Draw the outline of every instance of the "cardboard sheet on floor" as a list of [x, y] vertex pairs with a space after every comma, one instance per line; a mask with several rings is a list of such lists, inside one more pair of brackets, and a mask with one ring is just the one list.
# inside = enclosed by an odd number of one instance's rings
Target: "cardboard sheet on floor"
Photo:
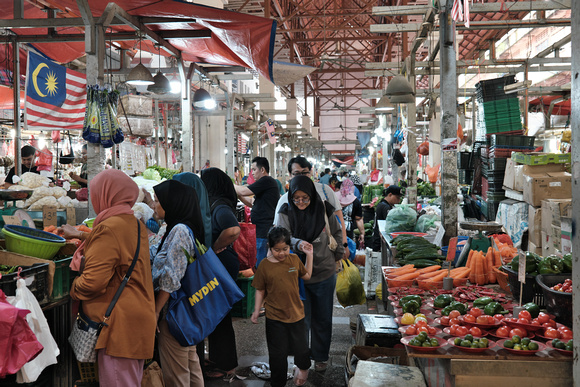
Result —
[[426, 386], [423, 375], [417, 367], [387, 364], [365, 361], [359, 361], [356, 369], [355, 376], [350, 380], [349, 385], [354, 386], [382, 387], [386, 386], [407, 387], [421, 387]]

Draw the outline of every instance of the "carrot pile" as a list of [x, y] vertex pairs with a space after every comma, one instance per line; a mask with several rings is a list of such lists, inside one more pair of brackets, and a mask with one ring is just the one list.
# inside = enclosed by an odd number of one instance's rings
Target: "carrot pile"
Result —
[[471, 269], [469, 276], [469, 281], [473, 284], [482, 285], [494, 283], [497, 283], [496, 275], [493, 269], [494, 267], [498, 268], [502, 265], [500, 251], [495, 250], [491, 247], [489, 247], [485, 256], [482, 251], [471, 250], [469, 253], [466, 267]]
[[441, 265], [435, 265], [420, 269], [416, 269], [413, 264], [408, 264], [399, 268], [393, 269], [388, 272], [388, 278], [399, 280], [421, 280], [434, 283], [443, 281], [443, 279], [449, 274], [452, 279], [461, 279], [466, 278], [470, 275], [471, 269], [466, 267], [461, 267], [453, 269], [449, 273], [448, 269], [441, 269]]
[[502, 243], [499, 239], [494, 237], [494, 240], [497, 246], [498, 246], [499, 252], [501, 255], [501, 262], [502, 260], [504, 265], [505, 264], [510, 263], [514, 257], [518, 254], [517, 248], [513, 247], [514, 246], [507, 244], [509, 243]]
[[[63, 236], [63, 234], [62, 230], [61, 230], [55, 226], [51, 225], [44, 228], [43, 231], [51, 233], [56, 235]], [[75, 226], [74, 226], [77, 230], [90, 233], [92, 229], [83, 224]], [[81, 241], [82, 240], [75, 238], [71, 238], [73, 239], [66, 240], [70, 243], [74, 243], [76, 246], [80, 245]]]

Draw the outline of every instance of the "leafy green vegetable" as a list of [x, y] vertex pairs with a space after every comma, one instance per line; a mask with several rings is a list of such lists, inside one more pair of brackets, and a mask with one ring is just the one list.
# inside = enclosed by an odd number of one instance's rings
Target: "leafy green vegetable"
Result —
[[147, 168], [143, 173], [143, 178], [150, 180], [154, 180], [158, 182], [160, 182], [162, 179], [158, 171], [152, 168]]

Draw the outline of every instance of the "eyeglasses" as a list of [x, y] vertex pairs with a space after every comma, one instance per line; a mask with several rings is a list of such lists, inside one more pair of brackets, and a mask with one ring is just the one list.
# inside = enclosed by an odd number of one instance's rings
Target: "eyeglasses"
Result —
[[310, 198], [294, 198], [292, 199], [295, 204], [303, 203], [304, 204], [309, 204], [310, 202]]
[[292, 173], [292, 176], [299, 176], [301, 175], [306, 176], [310, 175], [311, 172], [309, 171], [296, 171]]

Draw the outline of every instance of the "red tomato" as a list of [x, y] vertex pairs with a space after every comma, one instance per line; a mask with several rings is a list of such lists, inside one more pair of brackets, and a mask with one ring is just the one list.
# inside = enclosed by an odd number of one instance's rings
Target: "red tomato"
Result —
[[528, 310], [523, 310], [519, 312], [518, 318], [523, 319], [521, 318], [531, 320], [531, 315]]
[[461, 314], [460, 312], [456, 310], [452, 310], [449, 314], [449, 316], [451, 319], [459, 317]]
[[415, 330], [417, 330], [417, 334], [423, 332], [429, 333], [429, 330], [427, 326], [420, 326]]
[[448, 316], [444, 316], [440, 318], [440, 321], [442, 325], [451, 325], [449, 324], [450, 318]]
[[567, 331], [568, 331], [571, 329], [563, 325], [561, 325], [561, 326], [556, 329], [560, 332]]
[[476, 323], [481, 324], [488, 324], [488, 319], [486, 315], [481, 315], [483, 316], [478, 316], [476, 319]]
[[549, 320], [549, 321], [541, 325], [544, 327], [549, 327], [556, 328], [557, 326], [556, 322], [554, 320], [550, 319]]
[[452, 324], [454, 325], [451, 325], [449, 330], [451, 335], [456, 335], [457, 328], [461, 325], [456, 324]]
[[501, 327], [497, 329], [496, 334], [497, 336], [502, 337], [508, 337], [509, 333], [509, 328], [506, 326], [501, 326]]
[[469, 331], [467, 327], [463, 326], [459, 326], [456, 331], [456, 335], [459, 336], [465, 336]]
[[405, 334], [408, 335], [416, 335], [417, 333], [417, 331], [415, 327], [411, 325], [412, 326], [407, 327], [406, 331], [405, 329]]
[[483, 312], [480, 308], [476, 307], [474, 307], [469, 311], [469, 315], [471, 315], [475, 317], [481, 316], [483, 313]]
[[472, 323], [476, 321], [476, 316], [475, 316], [471, 314], [468, 314], [464, 316], [463, 319], [465, 322]]
[[429, 335], [435, 335], [437, 331], [435, 327], [427, 326]]
[[492, 316], [487, 316], [488, 324], [496, 324], [498, 321]]
[[514, 337], [512, 336], [517, 335], [521, 337], [519, 338], [523, 338], [527, 336], [527, 332], [525, 329], [521, 328], [514, 328], [510, 331], [509, 336], [510, 337]]
[[531, 324], [534, 325], [540, 326], [541, 324], [538, 319], [539, 318], [534, 318], [533, 320], [532, 318]]
[[547, 314], [543, 312], [540, 312], [537, 318], [540, 323], [541, 324], [548, 323], [550, 319], [550, 316]]
[[414, 324], [418, 327], [424, 327], [428, 325], [426, 321], [419, 320]]
[[469, 329], [469, 333], [473, 335], [473, 336], [480, 337], [482, 334], [482, 332], [480, 328], [478, 327], [473, 327]]
[[452, 325], [455, 324], [459, 325], [459, 321], [458, 318], [451, 318], [449, 323]]
[[570, 330], [565, 330], [567, 331], [560, 332], [560, 337], [563, 341], [567, 341], [573, 339], [573, 332]]
[[518, 323], [523, 324], [529, 324], [532, 322], [528, 319], [524, 318], [519, 318], [517, 321]]
[[549, 338], [552, 339], [556, 338], [560, 338], [560, 334], [556, 329], [548, 327], [548, 328], [545, 329], [544, 336]]
[[504, 315], [502, 314], [497, 314], [493, 316], [496, 320], [501, 322], [504, 318]]

